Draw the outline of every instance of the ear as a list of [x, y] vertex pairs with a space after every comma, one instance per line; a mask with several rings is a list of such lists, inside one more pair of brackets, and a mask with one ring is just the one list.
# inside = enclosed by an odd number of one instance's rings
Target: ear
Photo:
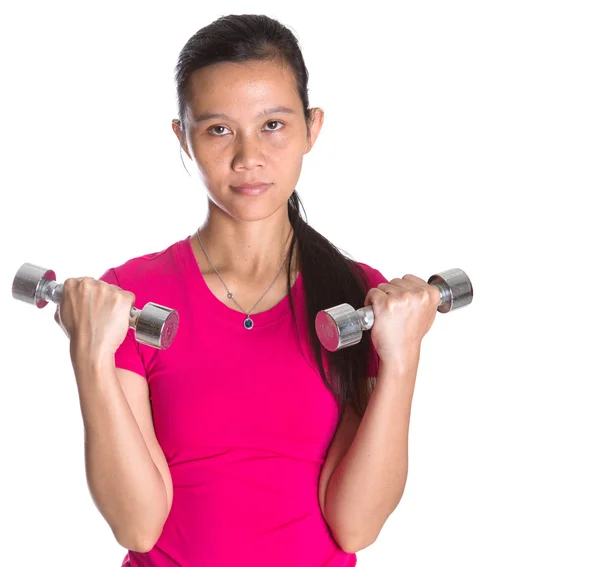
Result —
[[179, 141], [181, 146], [190, 159], [192, 159], [188, 150], [186, 138], [179, 119], [172, 119], [172, 128]]
[[324, 111], [320, 108], [312, 108], [311, 111], [311, 116], [308, 125], [309, 132], [308, 130], [307, 142], [305, 146], [305, 154], [311, 150], [315, 143], [318, 136], [323, 123], [324, 117]]

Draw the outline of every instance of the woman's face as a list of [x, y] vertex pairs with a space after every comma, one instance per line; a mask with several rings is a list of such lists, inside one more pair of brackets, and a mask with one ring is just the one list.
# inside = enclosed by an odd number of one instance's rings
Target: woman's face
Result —
[[[188, 156], [196, 165], [211, 198], [218, 206], [237, 219], [256, 220], [270, 215], [287, 203], [297, 184], [304, 155], [309, 152], [316, 140], [323, 120], [322, 109], [312, 109], [313, 119], [307, 127], [301, 101], [295, 89], [294, 76], [288, 68], [269, 62], [228, 63], [216, 64], [194, 72], [190, 78], [185, 121], [186, 130], [185, 139], [177, 121], [173, 121], [173, 128]], [[258, 182], [270, 184], [269, 189], [257, 196], [248, 196], [232, 191], [231, 186]], [[289, 110], [276, 110], [280, 106]]]

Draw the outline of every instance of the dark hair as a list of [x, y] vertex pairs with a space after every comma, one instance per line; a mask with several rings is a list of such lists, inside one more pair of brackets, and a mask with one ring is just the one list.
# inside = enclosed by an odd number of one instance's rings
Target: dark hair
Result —
[[[296, 330], [297, 322], [291, 295], [291, 259], [297, 240], [298, 262], [301, 267], [306, 298], [306, 314], [311, 348], [318, 364], [320, 374], [328, 390], [333, 393], [341, 409], [349, 403], [362, 418], [375, 382], [367, 375], [377, 355], [371, 343], [370, 331], [364, 332], [360, 343], [331, 353], [322, 347], [315, 330], [315, 318], [319, 311], [347, 302], [355, 309], [362, 307], [370, 285], [360, 265], [346, 257], [329, 241], [310, 226], [300, 215], [301, 200], [295, 189], [288, 202], [288, 212], [293, 234], [287, 260], [288, 295]], [[180, 128], [185, 132], [185, 114], [190, 76], [195, 71], [213, 64], [229, 62], [270, 61], [289, 66], [295, 77], [295, 86], [303, 105], [306, 125], [311, 119], [308, 97], [308, 74], [298, 42], [293, 33], [278, 21], [264, 15], [247, 14], [223, 16], [196, 32], [181, 49], [175, 71]], [[323, 365], [322, 352], [328, 357], [330, 383]]]

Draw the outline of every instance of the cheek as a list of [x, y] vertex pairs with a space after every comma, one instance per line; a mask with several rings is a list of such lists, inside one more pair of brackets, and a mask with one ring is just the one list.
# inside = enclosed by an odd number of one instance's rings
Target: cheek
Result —
[[271, 148], [275, 151], [287, 151], [285, 152], [293, 151], [294, 144], [294, 140], [292, 136], [287, 135], [283, 134], [277, 135], [272, 135], [266, 147]]
[[271, 145], [275, 149], [281, 151], [285, 151], [291, 159], [299, 154], [302, 155], [304, 151], [307, 142], [305, 138], [296, 132], [292, 133], [291, 132], [278, 136], [274, 136]]
[[230, 162], [227, 151], [223, 144], [214, 143], [210, 144], [204, 143], [199, 143], [194, 146], [194, 152], [195, 160], [200, 171], [206, 176], [214, 176], [227, 167]]
[[296, 164], [301, 163], [304, 153], [305, 142], [297, 137], [287, 136], [282, 136], [271, 141], [265, 148], [265, 156], [273, 163], [278, 163], [283, 164], [287, 167], [295, 167]]

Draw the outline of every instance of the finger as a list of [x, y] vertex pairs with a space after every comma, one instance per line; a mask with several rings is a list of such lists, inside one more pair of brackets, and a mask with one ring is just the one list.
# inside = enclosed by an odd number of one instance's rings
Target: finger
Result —
[[396, 278], [392, 279], [389, 283], [398, 287], [402, 289], [413, 290], [421, 290], [427, 287], [428, 284], [417, 278], [418, 282], [405, 276], [402, 278]]
[[365, 306], [380, 302], [386, 302], [387, 295], [385, 291], [378, 288], [371, 288], [368, 292], [365, 298], [364, 305]]
[[400, 296], [406, 293], [412, 294], [413, 293], [422, 293], [424, 288], [415, 284], [405, 282], [399, 285], [388, 283], [382, 283], [378, 285], [378, 288], [385, 292], [386, 294], [396, 296]]
[[409, 280], [407, 281], [412, 282], [419, 285], [425, 286], [429, 285], [426, 281], [412, 274], [405, 274], [403, 277], [404, 280]]
[[411, 274], [406, 274], [402, 279], [394, 279], [390, 281], [399, 288], [422, 292], [420, 291], [425, 290], [429, 293], [428, 294], [439, 301], [441, 294], [439, 290], [436, 287], [429, 284], [423, 280]]
[[432, 298], [439, 302], [440, 292], [435, 287], [428, 284], [423, 285], [403, 280], [396, 280], [391, 281], [397, 281], [404, 282], [399, 285], [382, 283], [378, 287], [388, 294], [397, 297], [401, 297], [406, 293], [417, 296], [424, 300], [427, 298]]
[[411, 274], [407, 274], [403, 277], [407, 279], [405, 281], [413, 282], [421, 286], [427, 290], [431, 297], [432, 297], [439, 302], [441, 298], [441, 294], [440, 290], [436, 287], [430, 284], [418, 277]]

